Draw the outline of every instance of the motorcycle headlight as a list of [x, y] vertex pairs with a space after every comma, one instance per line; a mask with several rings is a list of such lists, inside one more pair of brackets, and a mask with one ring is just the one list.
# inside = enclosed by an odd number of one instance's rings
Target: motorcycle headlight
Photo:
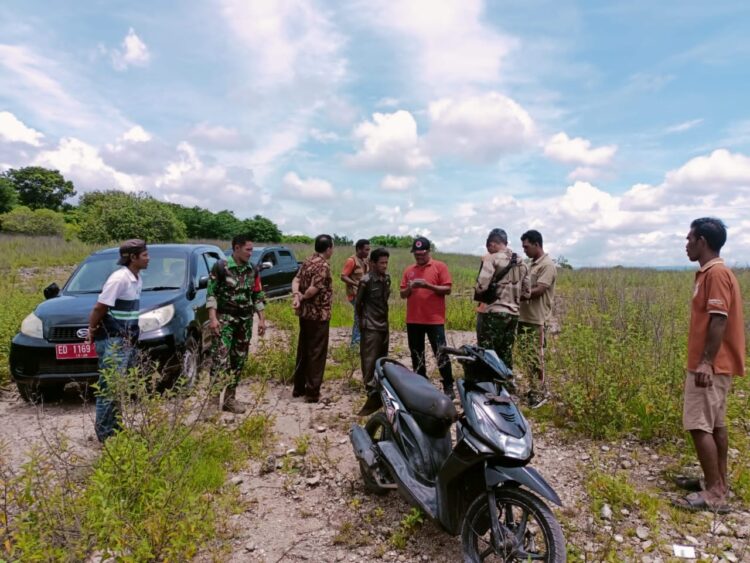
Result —
[[143, 313], [139, 317], [139, 328], [141, 332], [148, 332], [160, 329], [170, 322], [174, 316], [175, 310], [172, 304]]
[[505, 456], [521, 460], [528, 459], [531, 454], [533, 441], [531, 431], [528, 425], [525, 433], [523, 437], [518, 438], [508, 435], [500, 430], [483, 409], [482, 404], [476, 400], [472, 399], [472, 406], [477, 420], [479, 424], [478, 432], [491, 444], [495, 445]]
[[22, 322], [20, 332], [24, 335], [40, 339], [43, 338], [43, 325], [42, 320], [33, 313], [30, 313]]

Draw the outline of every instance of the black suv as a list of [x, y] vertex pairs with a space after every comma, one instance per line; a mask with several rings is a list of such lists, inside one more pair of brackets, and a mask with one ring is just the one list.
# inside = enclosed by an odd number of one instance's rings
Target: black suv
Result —
[[[291, 293], [292, 282], [298, 271], [301, 263], [296, 260], [293, 250], [285, 246], [260, 246], [254, 248], [249, 261], [260, 270], [261, 281], [264, 292], [267, 297], [278, 297]], [[231, 255], [233, 249], [229, 248], [225, 252], [227, 256]]]
[[[117, 268], [118, 248], [112, 248], [93, 253], [78, 266], [60, 291], [54, 284], [45, 289], [46, 300], [22, 321], [21, 329], [12, 340], [10, 354], [10, 373], [24, 399], [33, 400], [40, 391], [61, 390], [69, 382], [91, 383], [99, 378], [95, 346], [85, 344], [89, 315], [108, 276]], [[217, 260], [225, 258], [217, 246], [190, 244], [149, 245], [150, 264], [142, 273], [143, 289], [140, 301], [140, 332], [139, 347], [164, 368], [165, 384], [181, 373], [188, 384], [192, 384], [197, 376], [202, 356], [211, 344], [206, 305], [206, 290], [210, 269]]]

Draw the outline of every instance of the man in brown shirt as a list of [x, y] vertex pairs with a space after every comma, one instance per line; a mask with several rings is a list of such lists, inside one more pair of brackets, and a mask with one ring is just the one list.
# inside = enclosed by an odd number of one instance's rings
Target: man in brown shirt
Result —
[[292, 283], [292, 306], [299, 317], [300, 327], [294, 376], [293, 397], [306, 396], [306, 402], [319, 402], [320, 393], [326, 362], [332, 302], [332, 280], [329, 261], [333, 253], [334, 247], [332, 236], [323, 234], [315, 237], [315, 253], [303, 263]]
[[538, 408], [548, 400], [548, 391], [545, 376], [544, 362], [545, 328], [551, 317], [557, 271], [555, 263], [543, 248], [543, 237], [539, 231], [529, 230], [522, 235], [521, 239], [524, 252], [529, 259], [530, 295], [522, 297], [519, 313], [519, 338], [523, 357], [529, 379], [529, 391], [527, 395], [527, 402], [531, 408]]
[[676, 478], [677, 485], [694, 492], [675, 502], [678, 507], [690, 510], [729, 511], [725, 503], [728, 490], [727, 471], [728, 436], [725, 417], [727, 399], [733, 376], [744, 376], [745, 340], [742, 299], [737, 278], [718, 255], [726, 240], [726, 228], [721, 220], [713, 218], [701, 218], [693, 221], [687, 237], [686, 252], [690, 260], [699, 262], [700, 268], [696, 273], [688, 338], [688, 362], [684, 390], [683, 427], [690, 432], [705, 479]]
[[493, 349], [501, 360], [512, 369], [512, 352], [518, 320], [520, 301], [523, 296], [529, 297], [529, 286], [528, 267], [520, 260], [512, 264], [515, 255], [507, 246], [507, 233], [502, 229], [493, 229], [488, 236], [486, 245], [489, 253], [483, 258], [481, 268], [476, 281], [475, 292], [478, 294], [487, 291], [492, 282], [496, 282], [496, 290], [493, 296], [495, 300], [485, 305], [482, 322], [478, 324], [478, 345], [484, 348]]

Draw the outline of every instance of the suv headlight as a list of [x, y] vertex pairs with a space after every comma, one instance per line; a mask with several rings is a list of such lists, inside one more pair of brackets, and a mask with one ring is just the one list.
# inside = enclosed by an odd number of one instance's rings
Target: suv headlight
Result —
[[43, 325], [42, 320], [33, 313], [31, 313], [22, 321], [20, 331], [24, 335], [40, 339], [43, 338]]
[[170, 304], [144, 313], [139, 316], [139, 328], [141, 332], [148, 332], [160, 329], [170, 322], [174, 316], [175, 310], [174, 305]]

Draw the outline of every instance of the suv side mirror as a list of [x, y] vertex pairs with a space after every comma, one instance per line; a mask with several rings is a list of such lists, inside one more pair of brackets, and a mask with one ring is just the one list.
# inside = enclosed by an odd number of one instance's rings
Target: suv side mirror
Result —
[[207, 288], [209, 280], [209, 276], [203, 276], [199, 278], [197, 289], [199, 289], [198, 290]]
[[260, 271], [273, 268], [273, 264], [270, 262], [262, 262], [259, 269]]
[[58, 296], [60, 292], [60, 287], [54, 282], [48, 286], [43, 290], [43, 294], [46, 299], [50, 299], [54, 298]]

